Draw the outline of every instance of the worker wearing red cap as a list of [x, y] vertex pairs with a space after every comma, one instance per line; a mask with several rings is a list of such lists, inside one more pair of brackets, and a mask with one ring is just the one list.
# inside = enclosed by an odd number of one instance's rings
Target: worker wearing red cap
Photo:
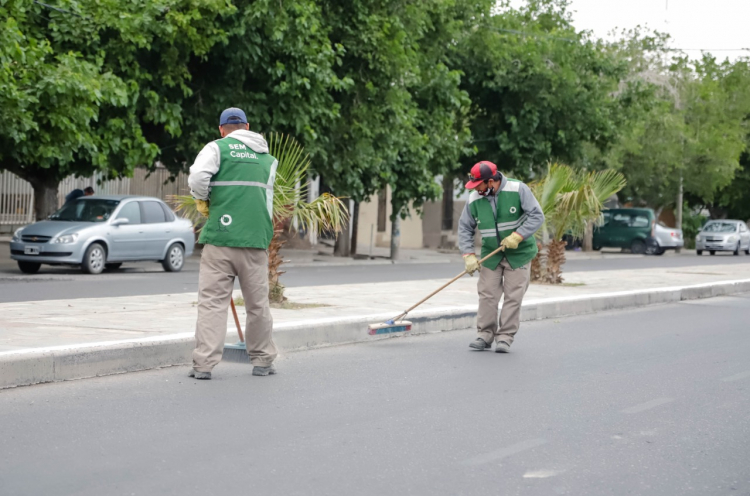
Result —
[[[459, 220], [459, 247], [463, 255], [467, 272], [472, 275], [476, 270], [480, 273], [478, 287], [479, 302], [477, 320], [478, 337], [469, 344], [472, 349], [481, 351], [491, 348], [494, 340], [496, 353], [507, 353], [519, 328], [521, 303], [530, 282], [530, 262], [539, 252], [533, 235], [544, 223], [544, 215], [538, 202], [527, 185], [520, 181], [503, 176], [492, 162], [482, 161], [472, 167], [467, 189], [473, 190]], [[475, 251], [474, 235], [477, 228], [481, 236], [481, 259], [502, 246], [504, 250], [485, 261], [480, 267]], [[498, 322], [498, 306], [504, 296], [502, 308]]]

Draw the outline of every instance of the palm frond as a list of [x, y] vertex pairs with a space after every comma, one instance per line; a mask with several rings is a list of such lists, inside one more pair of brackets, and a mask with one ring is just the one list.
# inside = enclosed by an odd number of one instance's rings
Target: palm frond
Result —
[[175, 212], [192, 222], [194, 226], [198, 225], [203, 222], [204, 218], [197, 209], [195, 199], [189, 195], [171, 195], [166, 198], [167, 203], [172, 206]]
[[626, 186], [627, 182], [623, 174], [618, 171], [611, 170], [599, 171], [590, 173], [588, 181], [592, 188], [594, 193], [600, 202], [603, 203], [609, 198], [621, 190]]
[[294, 211], [294, 216], [300, 224], [319, 234], [326, 231], [340, 232], [349, 221], [349, 214], [341, 199], [327, 193], [324, 193], [313, 201], [308, 203], [300, 201], [296, 205]]
[[577, 237], [582, 237], [589, 222], [599, 220], [605, 200], [625, 187], [625, 178], [620, 172], [610, 170], [588, 173], [576, 173], [570, 166], [555, 163], [549, 165], [547, 175], [530, 186], [545, 214], [545, 224], [542, 229], [551, 229], [554, 240], [559, 240], [568, 232]]

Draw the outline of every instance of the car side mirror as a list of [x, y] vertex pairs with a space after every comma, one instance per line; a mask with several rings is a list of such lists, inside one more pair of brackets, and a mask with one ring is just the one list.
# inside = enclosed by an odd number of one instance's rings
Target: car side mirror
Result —
[[113, 220], [111, 224], [112, 226], [117, 227], [123, 225], [129, 224], [129, 219], [125, 218], [119, 218], [114, 220]]

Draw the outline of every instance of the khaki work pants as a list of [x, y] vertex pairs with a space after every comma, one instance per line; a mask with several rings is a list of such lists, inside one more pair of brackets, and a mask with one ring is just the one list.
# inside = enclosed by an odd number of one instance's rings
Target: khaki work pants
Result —
[[267, 368], [277, 356], [277, 350], [272, 338], [273, 323], [268, 300], [268, 255], [264, 249], [222, 247], [206, 244], [202, 250], [199, 279], [198, 315], [195, 335], [196, 347], [193, 353], [193, 366], [196, 371], [210, 372], [221, 360], [227, 329], [227, 316], [235, 278], [238, 277], [245, 304], [247, 316], [245, 330], [245, 338], [248, 354], [253, 365]]
[[[519, 329], [521, 304], [530, 282], [530, 263], [513, 270], [505, 257], [495, 270], [481, 266], [478, 284], [479, 303], [477, 320], [478, 336], [491, 344], [493, 340], [502, 341], [512, 344], [515, 335]], [[504, 298], [498, 326], [498, 304], [504, 295]]]

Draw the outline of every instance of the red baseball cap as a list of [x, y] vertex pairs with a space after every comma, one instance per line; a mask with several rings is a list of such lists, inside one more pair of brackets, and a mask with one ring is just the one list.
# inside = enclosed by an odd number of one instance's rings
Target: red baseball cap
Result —
[[468, 189], [473, 189], [483, 182], [494, 178], [497, 174], [497, 167], [494, 163], [487, 161], [482, 161], [475, 164], [472, 168], [470, 174], [470, 181], [466, 183], [465, 187]]

